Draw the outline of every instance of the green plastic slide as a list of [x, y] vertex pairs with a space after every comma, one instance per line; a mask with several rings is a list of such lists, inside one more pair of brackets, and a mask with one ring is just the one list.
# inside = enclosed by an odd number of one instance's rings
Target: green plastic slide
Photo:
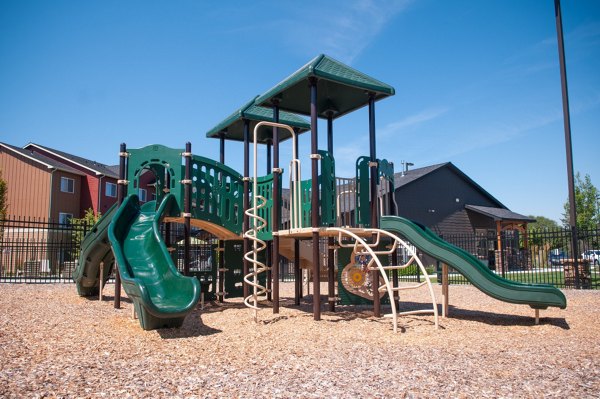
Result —
[[132, 300], [141, 325], [144, 330], [168, 327], [177, 327], [181, 326], [187, 314], [193, 310], [199, 299], [201, 291], [199, 281], [194, 277], [185, 277], [178, 272], [163, 240], [160, 234], [159, 225], [161, 218], [165, 216], [179, 216], [179, 210], [175, 197], [171, 194], [165, 196], [157, 211], [155, 200], [140, 206], [138, 196], [134, 194], [127, 197], [117, 211], [110, 225], [108, 234], [119, 269], [122, 285], [128, 296]]
[[550, 306], [566, 309], [566, 299], [563, 293], [554, 286], [542, 284], [526, 284], [510, 281], [496, 275], [484, 264], [471, 254], [443, 240], [427, 228], [404, 218], [393, 216], [383, 216], [381, 219], [380, 228], [400, 235], [404, 237], [421, 251], [450, 266], [459, 272], [471, 283], [486, 294], [499, 300], [511, 303], [526, 304], [535, 309], [545, 309]]
[[73, 273], [73, 278], [76, 284], [78, 292], [80, 296], [94, 296], [99, 294], [100, 266], [101, 262], [104, 262], [103, 282], [105, 284], [114, 266], [114, 257], [108, 239], [108, 228], [119, 206], [115, 204], [101, 217], [86, 235], [82, 242], [79, 260], [76, 268]]

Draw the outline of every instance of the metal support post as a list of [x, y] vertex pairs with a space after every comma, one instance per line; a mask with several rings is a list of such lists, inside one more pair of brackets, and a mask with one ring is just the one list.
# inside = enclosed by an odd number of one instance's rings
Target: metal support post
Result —
[[[318, 187], [318, 159], [312, 156], [311, 163], [311, 227], [313, 228], [312, 239], [313, 246], [312, 251], [313, 296], [313, 310], [314, 320], [321, 320], [320, 297], [319, 243], [319, 234], [318, 230], [319, 224], [319, 213], [320, 209]], [[318, 154], [318, 120], [317, 97], [317, 79], [313, 77], [310, 80], [310, 87], [311, 103], [310, 107], [311, 113], [311, 154]]]
[[[120, 147], [119, 160], [119, 176], [117, 196], [117, 201], [120, 206], [124, 200], [127, 195], [127, 168], [126, 164], [128, 156], [125, 143], [121, 143]], [[118, 264], [115, 264], [115, 283], [114, 304], [114, 308], [118, 309], [120, 308], [121, 294], [121, 281], [119, 269]]]
[[191, 219], [191, 202], [192, 196], [191, 173], [191, 143], [187, 142], [185, 146], [185, 153], [184, 157], [185, 161], [185, 175], [184, 196], [184, 274], [185, 276], [189, 276], [190, 255]]

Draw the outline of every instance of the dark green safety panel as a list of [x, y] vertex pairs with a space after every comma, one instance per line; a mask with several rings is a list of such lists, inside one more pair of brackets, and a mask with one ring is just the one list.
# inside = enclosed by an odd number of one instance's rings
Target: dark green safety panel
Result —
[[193, 155], [191, 160], [192, 168], [191, 176], [192, 182], [192, 218], [208, 221], [223, 227], [237, 234], [242, 234], [243, 212], [243, 180], [241, 175], [231, 168], [218, 162], [204, 157]]
[[[273, 206], [272, 185], [273, 187], [273, 174], [269, 174], [269, 175], [257, 178], [257, 190], [258, 194], [266, 199], [266, 205], [258, 210], [258, 215], [266, 220], [267, 224], [264, 228], [259, 231], [258, 238], [262, 240], [272, 240], [273, 224], [272, 216]], [[278, 194], [281, 199], [282, 187], [282, 179], [279, 180]], [[251, 196], [249, 207], [253, 207], [253, 197]], [[252, 219], [249, 220], [250, 226], [252, 229]], [[281, 226], [277, 229], [277, 230], [281, 230]], [[252, 184], [251, 189], [252, 191]]]
[[243, 297], [243, 240], [228, 240], [224, 242], [224, 252], [222, 252], [224, 259], [224, 267], [226, 270], [224, 273], [224, 289], [226, 293], [225, 298]]
[[190, 276], [195, 276], [200, 282], [201, 290], [204, 294], [204, 300], [210, 301], [218, 299], [216, 293], [217, 289], [216, 285], [217, 279], [217, 258], [216, 245], [212, 244], [210, 251], [210, 256], [208, 260], [208, 267], [203, 266], [196, 269], [190, 268]]
[[335, 225], [336, 221], [337, 212], [336, 205], [336, 188], [335, 161], [332, 155], [326, 151], [320, 150], [318, 152], [321, 156], [321, 173], [319, 177], [321, 212], [321, 226]]
[[385, 159], [382, 160], [378, 160], [378, 174], [380, 178], [383, 178], [388, 181], [392, 184], [392, 190], [393, 192], [394, 182], [394, 164]]
[[[335, 161], [332, 155], [322, 149], [317, 152], [321, 155], [320, 169], [320, 173], [318, 177], [319, 200], [321, 205], [321, 213], [319, 222], [319, 226], [328, 226], [331, 224], [335, 224], [337, 212], [336, 207], [336, 188], [335, 165]], [[311, 216], [311, 206], [312, 180], [301, 181], [301, 227], [312, 227]]]
[[183, 210], [183, 188], [181, 182], [184, 175], [184, 169], [182, 165], [182, 149], [173, 149], [158, 144], [154, 144], [138, 149], [134, 149], [128, 150], [129, 156], [127, 164], [128, 194], [138, 194], [139, 180], [145, 169], [153, 172], [156, 179], [156, 203], [160, 204], [164, 196], [168, 193], [174, 194], [179, 206]]
[[371, 223], [370, 204], [370, 192], [369, 188], [370, 174], [369, 167], [370, 157], [362, 156], [356, 160], [356, 189], [355, 198], [356, 202], [355, 219], [357, 226], [370, 227]]

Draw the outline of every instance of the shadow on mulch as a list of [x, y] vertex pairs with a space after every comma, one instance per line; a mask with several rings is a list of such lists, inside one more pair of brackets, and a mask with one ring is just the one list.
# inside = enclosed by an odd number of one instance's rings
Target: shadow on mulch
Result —
[[198, 308], [187, 315], [187, 316], [182, 327], [178, 328], [168, 328], [156, 330], [162, 339], [178, 339], [214, 335], [222, 332], [222, 330], [213, 328], [206, 325], [202, 322], [201, 315], [202, 311]]
[[[102, 298], [102, 302], [107, 302], [114, 303], [114, 295], [109, 295], [103, 294]], [[122, 302], [129, 303], [127, 304], [131, 304], [133, 303], [131, 299], [125, 296], [122, 296], [120, 300]], [[99, 301], [99, 299], [97, 295], [96, 296], [92, 296], [84, 297], [86, 299], [92, 301]]]
[[[511, 315], [477, 310], [470, 310], [458, 308], [450, 306], [449, 313], [449, 318], [473, 321], [483, 323], [490, 325], [507, 326], [531, 326], [535, 325], [535, 320], [534, 316]], [[564, 318], [548, 317], [540, 317], [539, 321], [540, 325], [551, 325], [567, 330], [571, 328]]]

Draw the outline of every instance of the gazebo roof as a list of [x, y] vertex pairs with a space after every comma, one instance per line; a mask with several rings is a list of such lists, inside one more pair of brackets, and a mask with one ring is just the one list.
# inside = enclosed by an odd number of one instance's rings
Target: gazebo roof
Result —
[[493, 219], [496, 221], [511, 222], [532, 223], [536, 221], [534, 218], [513, 212], [507, 209], [503, 208], [481, 206], [469, 205], [465, 205], [465, 208], [483, 215]]
[[[250, 122], [250, 141], [253, 140], [253, 131], [255, 126], [262, 121], [274, 121], [272, 108], [262, 107], [255, 104], [255, 98], [237, 110], [213, 128], [207, 132], [206, 137], [211, 138], [219, 138], [223, 132], [225, 140], [244, 141], [244, 118]], [[279, 122], [290, 126], [297, 129], [298, 133], [302, 133], [310, 130], [310, 124], [303, 118], [290, 112], [280, 111], [279, 116]], [[272, 139], [272, 127], [268, 126], [261, 126], [258, 132], [258, 141], [263, 144]], [[284, 141], [292, 136], [286, 129], [279, 129], [279, 140]]]
[[256, 104], [270, 106], [273, 99], [278, 99], [280, 109], [304, 115], [310, 115], [310, 88], [308, 82], [310, 78], [317, 78], [317, 111], [320, 117], [325, 117], [328, 111], [332, 111], [334, 119], [362, 107], [368, 104], [368, 97], [365, 92], [371, 92], [375, 94], [375, 101], [386, 97], [394, 95], [395, 91], [393, 87], [371, 77], [348, 66], [326, 55], [321, 54], [302, 67], [287, 78], [256, 99]]

